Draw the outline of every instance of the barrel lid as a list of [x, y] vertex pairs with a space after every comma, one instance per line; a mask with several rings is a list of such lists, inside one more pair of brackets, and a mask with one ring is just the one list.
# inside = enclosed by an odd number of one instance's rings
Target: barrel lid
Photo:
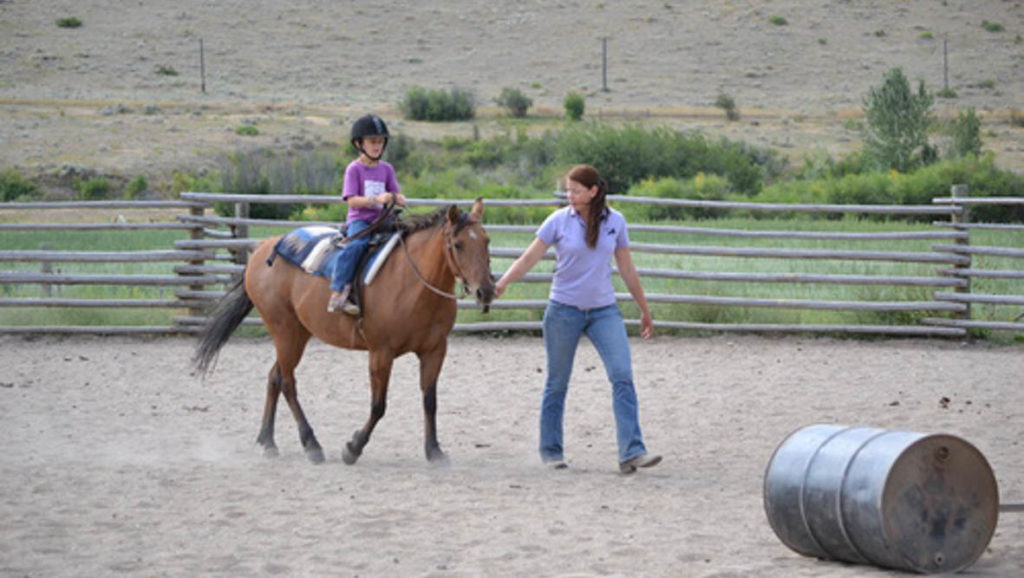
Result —
[[954, 435], [937, 434], [925, 436], [908, 446], [895, 461], [887, 476], [882, 494], [881, 511], [886, 542], [892, 549], [892, 554], [908, 568], [923, 573], [943, 573], [959, 571], [971, 565], [982, 555], [993, 535], [998, 521], [998, 489], [992, 469], [980, 451], [968, 442]]

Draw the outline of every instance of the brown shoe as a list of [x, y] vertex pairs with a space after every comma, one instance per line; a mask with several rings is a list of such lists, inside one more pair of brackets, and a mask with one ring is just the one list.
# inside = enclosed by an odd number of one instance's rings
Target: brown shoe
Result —
[[656, 465], [661, 462], [662, 458], [660, 455], [656, 455], [642, 454], [619, 464], [620, 472], [624, 474], [631, 474], [637, 471], [638, 468], [648, 468]]
[[341, 292], [336, 291], [332, 291], [327, 308], [328, 312], [337, 312], [343, 309], [346, 303], [351, 290], [351, 285], [345, 285]]

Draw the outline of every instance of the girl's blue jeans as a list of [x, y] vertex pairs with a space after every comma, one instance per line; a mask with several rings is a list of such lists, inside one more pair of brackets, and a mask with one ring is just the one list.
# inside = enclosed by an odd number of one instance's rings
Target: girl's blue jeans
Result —
[[[351, 240], [335, 259], [334, 268], [332, 273], [330, 286], [333, 291], [341, 291], [345, 285], [351, 283], [354, 277], [357, 264], [366, 250], [371, 236], [366, 236], [357, 239]], [[372, 223], [362, 220], [355, 220], [348, 223], [346, 236], [350, 237], [368, 228]]]
[[612, 401], [616, 427], [619, 462], [625, 461], [646, 453], [638, 418], [638, 404], [632, 375], [630, 346], [620, 310], [616, 304], [594, 309], [582, 309], [550, 300], [543, 317], [543, 334], [547, 357], [547, 375], [542, 400], [540, 418], [540, 454], [544, 461], [563, 460], [563, 420], [567, 390], [576, 351], [581, 335], [586, 335], [599, 353], [612, 386]]

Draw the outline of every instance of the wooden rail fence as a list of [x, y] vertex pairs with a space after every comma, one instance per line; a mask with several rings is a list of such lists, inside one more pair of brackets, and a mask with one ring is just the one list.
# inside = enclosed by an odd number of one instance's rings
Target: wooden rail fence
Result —
[[[629, 226], [640, 277], [721, 284], [834, 285], [882, 288], [913, 287], [931, 291], [930, 300], [822, 300], [648, 292], [648, 300], [657, 307], [694, 306], [716, 309], [749, 308], [909, 314], [918, 321], [887, 324], [727, 323], [656, 319], [660, 328], [703, 331], [794, 332], [962, 337], [972, 330], [1024, 332], [1021, 316], [1007, 314], [1005, 319], [972, 318], [972, 305], [997, 306], [1004, 310], [1024, 309], [1024, 291], [997, 295], [972, 292], [972, 279], [1023, 280], [1024, 267], [984, 268], [978, 262], [991, 257], [1010, 263], [1024, 258], [1024, 242], [1012, 247], [981, 246], [970, 243], [972, 230], [1000, 229], [1024, 236], [1024, 225], [972, 223], [969, 218], [972, 205], [1024, 205], [1024, 198], [969, 198], [963, 186], [954, 186], [950, 197], [936, 199], [928, 206], [766, 204], [641, 198], [613, 195], [608, 199], [618, 206], [635, 203], [764, 214], [903, 215], [934, 217], [931, 230], [844, 233], [824, 231], [746, 230], [642, 224]], [[0, 215], [25, 211], [109, 209], [158, 212], [169, 222], [43, 223], [4, 222], [0, 217], [0, 238], [12, 231], [105, 231], [178, 230], [183, 234], [170, 248], [116, 251], [13, 249], [1, 242], [0, 309], [51, 308], [153, 308], [171, 311], [167, 325], [35, 325], [0, 324], [0, 333], [71, 333], [102, 334], [193, 333], [200, 330], [209, 306], [222, 296], [226, 284], [242, 271], [249, 253], [261, 239], [250, 238], [250, 227], [295, 227], [295, 222], [249, 217], [251, 203], [326, 204], [342, 202], [332, 197], [285, 195], [243, 195], [185, 192], [179, 201], [126, 201], [0, 204]], [[118, 286], [141, 288], [174, 288], [173, 298], [68, 298], [52, 295], [51, 288], [69, 285]], [[820, 260], [839, 261], [855, 266], [880, 262], [917, 264], [928, 269], [922, 275], [847, 274], [804, 272], [798, 265]], [[53, 272], [56, 263], [163, 263], [171, 266], [166, 274]], [[643, 266], [644, 254], [738, 263], [732, 270], [700, 270], [686, 267], [656, 268]], [[492, 257], [512, 260], [524, 250], [538, 225], [487, 225], [488, 231], [523, 235], [522, 247], [493, 247]], [[540, 330], [540, 321], [459, 321], [456, 331]], [[885, 250], [795, 248], [781, 245], [825, 240], [851, 248], [860, 242], [884, 243]], [[500, 299], [491, 307], [498, 310], [541, 311], [547, 302], [543, 299]], [[561, 198], [524, 200], [498, 199], [485, 201], [488, 207], [558, 206]], [[748, 263], [767, 259], [788, 264], [786, 272], [759, 272]], [[733, 245], [671, 243], [681, 237], [733, 241]], [[466, 201], [410, 200], [410, 207], [470, 204]], [[213, 215], [213, 203], [231, 203], [235, 208], [233, 217]], [[551, 273], [528, 274], [524, 283], [549, 284]], [[935, 241], [927, 250], [899, 250], [903, 244]], [[662, 244], [636, 241], [639, 233], [668, 240]], [[33, 295], [13, 290], [18, 286], [41, 286]], [[762, 242], [756, 247], [734, 245], [743, 238]], [[778, 240], [779, 247], [765, 247], [764, 239]], [[460, 309], [476, 308], [474, 302], [459, 302]], [[630, 302], [629, 293], [620, 293], [617, 300]], [[258, 316], [246, 322], [259, 325]], [[168, 210], [181, 210], [168, 218]]]

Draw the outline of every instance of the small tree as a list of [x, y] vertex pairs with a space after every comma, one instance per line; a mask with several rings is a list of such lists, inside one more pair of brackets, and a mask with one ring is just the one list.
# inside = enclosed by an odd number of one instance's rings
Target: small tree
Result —
[[972, 154], [976, 156], [981, 154], [982, 142], [980, 135], [980, 120], [976, 114], [974, 107], [970, 107], [965, 111], [960, 111], [957, 118], [952, 125], [952, 134], [953, 140], [950, 154], [954, 157], [962, 157]]
[[500, 106], [506, 108], [513, 117], [520, 118], [525, 117], [528, 109], [533, 105], [533, 101], [518, 89], [514, 88], [504, 88], [499, 97], [494, 101]]
[[578, 121], [582, 119], [585, 107], [585, 100], [583, 96], [576, 92], [571, 92], [566, 95], [563, 104], [566, 114], [566, 118], [572, 121]]
[[924, 82], [920, 81], [917, 93], [913, 93], [901, 68], [894, 68], [886, 74], [881, 87], [872, 88], [865, 99], [863, 108], [866, 122], [865, 133], [865, 155], [870, 165], [880, 169], [893, 169], [904, 172], [923, 161], [927, 162], [935, 160], [934, 149], [928, 145], [927, 129], [931, 121], [930, 111], [934, 98], [925, 90]]
[[740, 115], [736, 107], [735, 100], [730, 96], [721, 92], [717, 97], [714, 105], [721, 108], [725, 111], [727, 119], [731, 121], [739, 121]]

